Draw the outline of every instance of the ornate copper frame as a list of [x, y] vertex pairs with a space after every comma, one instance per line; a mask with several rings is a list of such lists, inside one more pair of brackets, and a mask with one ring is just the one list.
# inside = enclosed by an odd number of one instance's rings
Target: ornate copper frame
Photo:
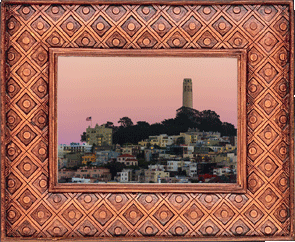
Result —
[[[41, 238], [108, 238], [120, 236], [119, 240], [179, 240], [179, 236], [186, 240], [266, 240], [270, 237], [277, 239], [291, 239], [294, 235], [294, 143], [293, 139], [294, 111], [294, 18], [292, 1], [258, 1], [246, 0], [237, 2], [231, 1], [140, 1], [136, 0], [122, 1], [62, 0], [31, 0], [24, 4], [19, 0], [3, 0], [2, 4], [1, 47], [1, 115], [1, 240], [14, 240], [18, 237]], [[149, 192], [139, 191], [93, 192], [79, 193], [67, 192], [53, 193], [49, 191], [51, 167], [48, 160], [51, 141], [48, 116], [51, 105], [48, 101], [49, 69], [49, 48], [60, 48], [127, 49], [242, 49], [247, 51], [247, 65], [246, 132], [247, 158], [245, 168], [247, 175], [247, 190], [242, 194], [233, 191], [214, 193], [206, 193], [198, 191], [162, 191]], [[136, 29], [127, 27], [132, 22]]]

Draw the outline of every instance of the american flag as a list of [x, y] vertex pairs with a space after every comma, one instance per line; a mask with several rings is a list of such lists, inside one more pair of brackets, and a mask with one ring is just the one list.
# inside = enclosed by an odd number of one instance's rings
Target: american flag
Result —
[[91, 121], [93, 119], [91, 117], [87, 117], [86, 120], [87, 121]]

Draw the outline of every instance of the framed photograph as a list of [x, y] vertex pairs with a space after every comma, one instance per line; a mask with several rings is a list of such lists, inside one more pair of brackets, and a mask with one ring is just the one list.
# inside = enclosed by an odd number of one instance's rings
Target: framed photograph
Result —
[[119, 240], [171, 241], [176, 240], [291, 240], [294, 236], [294, 22], [293, 1], [213, 1], [130, 1], [30, 0], [25, 3], [17, 0], [4, 0], [1, 4], [1, 199], [1, 239], [6, 241], [18, 239]]
[[[52, 147], [60, 147], [49, 152], [51, 178], [48, 190], [55, 192], [68, 191], [83, 192], [87, 186], [88, 192], [105, 191], [153, 192], [157, 190], [162, 192], [171, 191], [229, 192], [246, 193], [246, 143], [241, 141], [246, 140], [246, 52], [242, 50], [153, 50], [105, 50], [52, 48], [49, 52], [51, 67], [49, 101], [50, 107], [49, 118], [56, 121], [48, 123], [54, 143]], [[82, 118], [86, 103], [92, 114], [91, 121], [103, 115], [104, 124], [87, 127], [86, 116]], [[123, 119], [138, 117], [137, 125], [121, 123], [116, 127], [109, 117], [117, 117], [120, 121], [120, 111]], [[77, 145], [84, 130], [86, 134], [84, 148], [88, 147], [89, 151], [83, 151], [80, 147], [73, 151], [73, 145]], [[212, 76], [219, 64], [226, 64], [224, 76], [221, 72]], [[194, 99], [198, 102], [197, 106], [212, 107], [213, 111], [208, 108], [201, 112], [193, 108]], [[164, 112], [166, 107], [168, 117], [161, 120], [155, 120], [155, 116]], [[221, 122], [216, 109], [223, 113], [223, 117], [235, 123]], [[71, 74], [74, 85], [69, 86], [66, 81]], [[92, 66], [91, 70], [83, 70], [83, 64]], [[114, 154], [114, 158], [105, 158], [104, 154]], [[93, 153], [94, 157], [90, 163], [86, 161]], [[85, 73], [93, 73], [93, 76], [85, 77]], [[145, 120], [149, 118], [155, 124], [150, 124]], [[167, 91], [170, 85], [173, 96]], [[88, 86], [92, 86], [93, 93], [90, 93]], [[104, 170], [104, 177], [97, 176]], [[186, 74], [195, 78], [183, 78]], [[106, 127], [106, 123], [113, 123], [111, 127]], [[215, 92], [215, 99], [211, 96]], [[171, 105], [175, 99], [175, 106]], [[206, 71], [201, 70], [206, 66]], [[73, 68], [67, 68], [70, 64]], [[116, 71], [112, 71], [115, 65]], [[209, 79], [203, 82], [203, 78]], [[166, 101], [170, 95], [170, 101]], [[237, 132], [235, 125], [239, 127]]]

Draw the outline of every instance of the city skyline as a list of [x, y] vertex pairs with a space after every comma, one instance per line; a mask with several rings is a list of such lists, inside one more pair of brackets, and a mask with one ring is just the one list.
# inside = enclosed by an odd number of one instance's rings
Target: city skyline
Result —
[[[193, 87], [194, 97], [194, 108], [200, 111], [210, 109], [214, 111], [219, 115], [222, 122], [228, 122], [237, 126], [237, 58], [198, 58], [144, 57], [140, 58], [136, 57], [59, 57], [58, 64], [58, 143], [80, 142], [80, 136], [91, 123], [85, 121], [87, 117], [92, 116], [92, 128], [96, 123], [100, 125], [109, 121], [117, 125], [120, 118], [127, 116], [136, 124], [137, 121], [146, 121], [150, 123], [160, 122], [166, 119], [175, 117], [176, 110], [182, 106], [182, 86], [184, 78], [191, 78], [194, 83]], [[71, 70], [67, 67], [71, 65]]]

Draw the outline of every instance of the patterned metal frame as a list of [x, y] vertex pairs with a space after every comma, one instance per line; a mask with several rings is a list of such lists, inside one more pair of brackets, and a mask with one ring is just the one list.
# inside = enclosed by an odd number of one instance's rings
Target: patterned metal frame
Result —
[[[59, 1], [31, 0], [24, 4], [19, 0], [3, 0], [1, 11], [1, 153], [1, 240], [14, 240], [18, 238], [97, 238], [124, 240], [179, 240], [179, 236], [188, 240], [251, 240], [292, 239], [294, 235], [294, 143], [293, 139], [294, 111], [293, 97], [294, 93], [294, 25], [293, 1], [244, 1], [238, 2], [224, 1], [185, 2], [177, 1], [153, 1], [105, 2], [70, 0]], [[129, 49], [247, 49], [247, 141], [247, 191], [243, 194], [230, 193], [168, 192], [117, 192], [77, 193], [73, 192], [53, 193], [48, 191], [49, 175], [48, 147], [50, 143], [48, 124], [49, 105], [48, 100], [49, 61], [48, 56], [49, 48]]]

